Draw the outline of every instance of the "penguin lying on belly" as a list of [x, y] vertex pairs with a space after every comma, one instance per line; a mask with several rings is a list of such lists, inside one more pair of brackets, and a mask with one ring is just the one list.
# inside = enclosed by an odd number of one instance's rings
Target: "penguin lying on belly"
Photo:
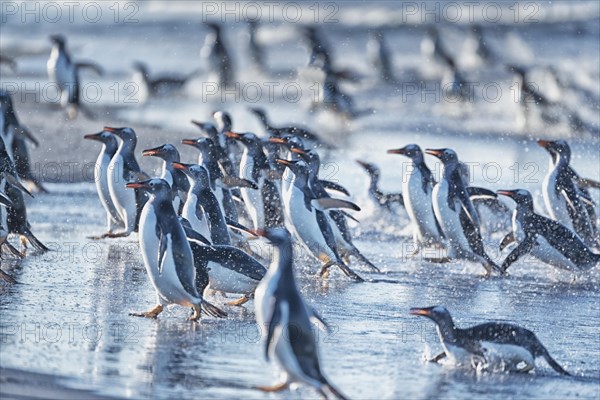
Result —
[[444, 352], [430, 360], [436, 362], [446, 357], [455, 365], [472, 366], [478, 369], [482, 368], [492, 371], [521, 372], [529, 372], [535, 368], [535, 358], [544, 357], [547, 363], [556, 371], [564, 375], [570, 375], [550, 355], [546, 349], [533, 332], [515, 325], [503, 323], [486, 323], [463, 329], [456, 327], [448, 310], [442, 306], [424, 308], [410, 308], [410, 315], [424, 316], [434, 321]]

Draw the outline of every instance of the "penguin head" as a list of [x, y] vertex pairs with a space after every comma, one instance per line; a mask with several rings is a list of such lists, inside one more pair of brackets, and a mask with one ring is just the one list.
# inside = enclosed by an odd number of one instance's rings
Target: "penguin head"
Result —
[[84, 139], [93, 140], [101, 142], [108, 145], [109, 144], [114, 143], [116, 146], [116, 140], [114, 136], [109, 132], [103, 130], [103, 131], [93, 134], [88, 134], [84, 135]]
[[380, 175], [380, 171], [378, 167], [374, 164], [364, 161], [360, 160], [356, 160], [356, 163], [361, 166], [364, 170], [366, 170], [369, 175], [373, 177], [379, 177]]
[[52, 43], [63, 48], [66, 43], [66, 40], [64, 36], [59, 34], [53, 34], [55, 35], [50, 35], [50, 37], [49, 38]]
[[264, 109], [257, 107], [249, 107], [249, 111], [256, 115], [259, 118], [264, 121], [266, 121], [267, 117], [266, 113], [264, 110]]
[[215, 111], [212, 115], [215, 120], [218, 131], [222, 132], [231, 131], [232, 129], [232, 121], [231, 117], [228, 112], [222, 111]]
[[300, 181], [306, 180], [308, 176], [308, 165], [302, 160], [286, 160], [277, 158], [276, 162], [289, 168]]
[[205, 188], [210, 187], [210, 176], [207, 169], [201, 165], [195, 164], [186, 164], [178, 162], [172, 162], [171, 165], [174, 168], [183, 171], [192, 183], [200, 186], [198, 187]]
[[201, 122], [194, 120], [190, 121], [198, 127], [213, 140], [217, 140], [218, 136], [218, 132], [216, 126], [213, 124], [209, 122]]
[[171, 144], [165, 144], [160, 146], [150, 149], [143, 150], [142, 155], [145, 156], [154, 156], [162, 159], [168, 162], [177, 162], [181, 159], [178, 150]]
[[274, 136], [269, 138], [269, 142], [274, 143], [280, 144], [286, 148], [291, 151], [292, 149], [296, 148], [300, 149], [304, 149], [304, 144], [301, 138], [293, 135], [284, 135], [280, 137], [278, 136]]
[[145, 76], [147, 77], [149, 76], [149, 72], [146, 64], [140, 61], [135, 61], [132, 65], [133, 69], [140, 72], [141, 73]]
[[423, 158], [423, 153], [421, 149], [418, 145], [414, 144], [408, 144], [402, 148], [396, 149], [391, 149], [386, 152], [389, 154], [398, 154], [403, 155], [410, 158], [415, 161]]
[[135, 132], [132, 128], [128, 127], [112, 128], [114, 127], [104, 127], [104, 131], [108, 132], [118, 137], [125, 142], [133, 141], [137, 140], [137, 137]]
[[171, 190], [170, 186], [167, 181], [159, 178], [154, 178], [148, 180], [137, 182], [131, 182], [126, 184], [127, 188], [137, 189], [141, 189], [149, 193], [154, 196], [161, 196], [163, 195], [169, 198], [171, 197]]
[[440, 149], [426, 149], [425, 152], [438, 158], [443, 162], [441, 163], [448, 164], [458, 162], [458, 157], [455, 151], [451, 149], [447, 148]]
[[511, 198], [514, 201], [519, 205], [530, 206], [533, 208], [533, 200], [532, 196], [530, 192], [524, 189], [517, 189], [513, 190], [499, 190], [495, 193]]
[[438, 324], [442, 323], [446, 321], [452, 321], [451, 315], [447, 309], [444, 306], [438, 305], [430, 307], [422, 308], [411, 308], [409, 312], [412, 315], [423, 316], [429, 318]]
[[570, 160], [571, 152], [570, 147], [566, 141], [562, 139], [554, 141], [540, 140], [537, 141], [538, 145], [544, 148], [553, 158], [560, 157], [567, 158], [565, 159]]
[[249, 132], [245, 133], [237, 133], [230, 131], [223, 133], [228, 138], [240, 141], [240, 142], [249, 147], [254, 147], [260, 145], [260, 141], [257, 136], [253, 133]]
[[180, 142], [186, 145], [192, 146], [198, 149], [204, 154], [207, 152], [211, 151], [214, 147], [214, 143], [212, 139], [208, 138], [198, 138], [196, 139], [184, 139]]

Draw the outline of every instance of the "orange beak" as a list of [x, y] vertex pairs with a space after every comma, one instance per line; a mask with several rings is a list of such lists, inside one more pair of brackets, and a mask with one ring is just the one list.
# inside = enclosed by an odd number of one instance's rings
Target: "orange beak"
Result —
[[441, 150], [433, 149], [427, 149], [426, 148], [425, 153], [431, 155], [438, 157], [442, 154], [442, 152]]
[[126, 186], [127, 188], [136, 189], [143, 188], [147, 187], [146, 184], [145, 184], [141, 182], [130, 182], [132, 183], [127, 183]]
[[503, 195], [509, 197], [513, 197], [514, 192], [510, 190], [498, 190], [495, 192], [499, 195]]
[[307, 153], [303, 150], [298, 148], [295, 148], [291, 149], [291, 152], [302, 155], [306, 155]]
[[266, 235], [266, 230], [262, 229], [252, 229], [247, 231], [258, 237], [265, 237]]
[[158, 154], [160, 154], [160, 150], [156, 149], [146, 149], [148, 150], [144, 150], [142, 153], [143, 156], [154, 156]]
[[84, 139], [95, 140], [99, 140], [99, 138], [102, 132], [98, 133], [92, 134], [87, 134], [83, 136]]
[[241, 135], [237, 133], [230, 131], [229, 132], [225, 132], [224, 135], [229, 138], [236, 139], [240, 139], [241, 137]]
[[393, 149], [387, 150], [386, 154], [398, 154], [403, 155], [405, 154], [405, 150], [402, 148], [398, 149]]
[[544, 148], [546, 148], [550, 143], [551, 145], [551, 141], [543, 140], [539, 140], [538, 139], [537, 144], [540, 146]]
[[417, 308], [411, 308], [409, 312], [409, 314], [414, 315], [424, 316], [428, 316], [430, 315], [430, 311], [425, 309]]
[[272, 143], [285, 144], [287, 143], [284, 139], [276, 137], [271, 137], [267, 140]]
[[292, 165], [292, 163], [290, 161], [282, 159], [276, 159], [276, 162], [279, 164], [283, 165], [288, 166], [288, 167]]
[[177, 162], [172, 162], [171, 164], [175, 169], [184, 170], [182, 171], [187, 171], [189, 170], [188, 166], [185, 165]]
[[110, 127], [104, 127], [103, 130], [111, 133], [115, 133], [118, 129]]
[[184, 139], [180, 142], [183, 144], [188, 145], [196, 145], [196, 140], [192, 139]]

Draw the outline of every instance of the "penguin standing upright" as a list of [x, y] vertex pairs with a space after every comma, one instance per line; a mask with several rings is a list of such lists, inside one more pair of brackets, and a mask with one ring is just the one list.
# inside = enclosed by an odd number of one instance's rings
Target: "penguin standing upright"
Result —
[[292, 383], [302, 383], [313, 387], [326, 399], [326, 391], [339, 399], [345, 398], [324, 376], [320, 368], [316, 341], [311, 320], [323, 326], [327, 326], [317, 312], [306, 304], [300, 294], [295, 282], [293, 267], [293, 252], [291, 239], [288, 232], [282, 228], [269, 228], [256, 233], [267, 238], [274, 246], [274, 257], [267, 274], [256, 290], [255, 311], [258, 326], [267, 328], [264, 336], [265, 355], [268, 361], [273, 356], [283, 371], [283, 382], [271, 387], [257, 387], [261, 391], [272, 392], [284, 390]]
[[450, 314], [444, 306], [435, 306], [424, 308], [410, 308], [410, 314], [429, 318], [435, 322], [437, 330], [444, 352], [434, 358], [434, 362], [446, 357], [455, 365], [470, 366], [494, 371], [509, 372], [527, 372], [535, 369], [535, 357], [544, 357], [547, 363], [556, 371], [564, 375], [570, 375], [552, 358], [547, 350], [532, 331], [515, 325], [504, 323], [486, 323], [463, 329], [456, 327]]
[[600, 254], [593, 253], [580, 238], [579, 236], [558, 222], [535, 213], [532, 195], [526, 190], [521, 189], [517, 190], [501, 190], [496, 193], [509, 197], [516, 202], [516, 206], [512, 219], [513, 231], [502, 240], [501, 250], [514, 240], [519, 244], [506, 258], [501, 267], [503, 273], [509, 266], [527, 253], [531, 253], [536, 258], [555, 267], [575, 272], [586, 270], [600, 263]]
[[105, 127], [104, 131], [111, 133], [120, 139], [119, 146], [108, 167], [108, 178], [109, 192], [113, 202], [125, 226], [124, 231], [109, 235], [109, 237], [114, 237], [127, 236], [138, 229], [139, 216], [147, 197], [145, 192], [141, 190], [126, 190], [125, 185], [130, 182], [137, 181], [148, 177], [141, 171], [134, 154], [137, 141], [137, 136], [134, 130], [128, 127], [117, 128]]
[[94, 178], [99, 199], [106, 212], [107, 218], [107, 232], [96, 238], [101, 238], [108, 237], [125, 228], [125, 225], [116, 207], [110, 194], [109, 185], [109, 164], [116, 153], [118, 148], [117, 139], [110, 133], [103, 130], [100, 133], [84, 135], [85, 139], [97, 141], [103, 144], [95, 164], [94, 173]]
[[586, 189], [580, 187], [576, 181], [577, 176], [569, 165], [571, 157], [571, 150], [566, 141], [562, 140], [553, 141], [539, 140], [538, 144], [546, 150], [551, 156], [549, 171], [544, 179], [542, 187], [544, 202], [548, 213], [551, 217], [576, 233], [590, 246], [598, 246], [600, 242], [596, 225], [596, 212], [593, 200]]
[[248, 46], [251, 60], [254, 65], [259, 71], [266, 72], [267, 70], [266, 59], [263, 48], [261, 46], [257, 37], [257, 33], [259, 28], [259, 23], [257, 19], [252, 19], [248, 21], [249, 35]]
[[233, 63], [224, 41], [220, 25], [212, 22], [205, 22], [204, 25], [210, 29], [210, 33], [206, 36], [204, 45], [201, 50], [201, 57], [207, 61], [210, 68], [218, 74], [220, 89], [224, 90], [234, 84], [234, 76]]
[[79, 70], [83, 68], [88, 68], [92, 69], [99, 75], [103, 75], [103, 71], [98, 65], [88, 62], [73, 62], [66, 48], [66, 39], [61, 35], [53, 35], [49, 37], [53, 45], [51, 53], [47, 64], [47, 68], [49, 79], [58, 86], [61, 106], [66, 109], [70, 118], [75, 118], [78, 110], [84, 111], [89, 118], [94, 116], [82, 105], [80, 95], [80, 89], [81, 85], [79, 75]]
[[382, 31], [375, 31], [370, 33], [368, 42], [367, 43], [367, 53], [371, 66], [377, 69], [380, 79], [385, 82], [389, 82], [395, 80], [390, 52], [386, 44]]
[[423, 247], [434, 245], [443, 245], [444, 241], [444, 234], [434, 214], [432, 192], [436, 183], [431, 172], [425, 163], [423, 153], [420, 147], [415, 144], [409, 144], [402, 148], [398, 149], [388, 150], [387, 154], [398, 154], [403, 155], [411, 159], [411, 165], [405, 169], [405, 175], [403, 178], [403, 188], [402, 188], [404, 204], [413, 226], [413, 239], [415, 247], [415, 254]]
[[172, 188], [173, 196], [173, 205], [178, 214], [181, 214], [181, 210], [186, 200], [186, 198], [190, 185], [185, 175], [179, 170], [173, 168], [172, 163], [180, 161], [180, 155], [178, 150], [171, 144], [165, 144], [155, 148], [147, 149], [142, 152], [142, 156], [152, 156], [157, 157], [163, 160], [163, 165], [160, 178], [166, 180]]
[[499, 268], [490, 258], [485, 251], [480, 231], [479, 217], [470, 200], [466, 185], [461, 174], [461, 170], [457, 155], [452, 149], [426, 149], [426, 153], [439, 158], [442, 162], [442, 175], [440, 181], [435, 186], [432, 193], [435, 215], [447, 240], [448, 258], [461, 258], [480, 263], [486, 269], [486, 276], [490, 275], [493, 270], [499, 271]]
[[131, 189], [147, 191], [150, 195], [150, 200], [144, 205], [140, 220], [140, 227], [139, 244], [146, 270], [157, 295], [157, 304], [151, 311], [139, 313], [131, 313], [130, 315], [155, 318], [163, 311], [164, 306], [171, 304], [176, 304], [193, 309], [193, 314], [189, 319], [194, 321], [198, 320], [202, 309], [208, 314], [217, 317], [225, 317], [225, 313], [205, 300], [197, 291], [196, 284], [196, 274], [192, 252], [183, 228], [179, 221], [172, 204], [171, 190], [167, 182], [161, 179], [152, 179], [144, 181], [127, 183], [126, 187]]

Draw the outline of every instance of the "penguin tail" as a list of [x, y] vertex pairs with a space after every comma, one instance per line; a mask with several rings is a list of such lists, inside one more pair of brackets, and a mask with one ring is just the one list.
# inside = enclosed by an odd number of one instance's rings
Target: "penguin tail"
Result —
[[351, 254], [355, 257], [362, 263], [368, 267], [373, 271], [378, 273], [382, 271], [376, 266], [365, 256], [355, 247], [353, 247]]
[[23, 233], [23, 235], [31, 244], [36, 250], [43, 251], [45, 252], [50, 250], [38, 239], [37, 238], [29, 229], [30, 228], [26, 228]]
[[352, 279], [357, 282], [364, 282], [364, 279], [361, 277], [349, 267], [343, 262], [343, 261], [339, 260], [337, 261], [331, 262], [327, 265], [322, 268], [325, 269], [325, 270], [331, 266], [335, 265], [336, 266], [348, 277]]
[[0, 247], [2, 246], [6, 247], [11, 254], [18, 258], [23, 258], [23, 254], [18, 250], [10, 243], [7, 240], [0, 245]]
[[348, 398], [344, 395], [336, 388], [334, 386], [327, 382], [325, 382], [323, 386], [323, 388], [327, 390], [329, 392], [336, 398], [340, 400], [347, 400]]
[[208, 302], [204, 300], [202, 300], [201, 307], [202, 305], [202, 310], [207, 314], [216, 318], [223, 318], [227, 317], [227, 313], [215, 306]]

